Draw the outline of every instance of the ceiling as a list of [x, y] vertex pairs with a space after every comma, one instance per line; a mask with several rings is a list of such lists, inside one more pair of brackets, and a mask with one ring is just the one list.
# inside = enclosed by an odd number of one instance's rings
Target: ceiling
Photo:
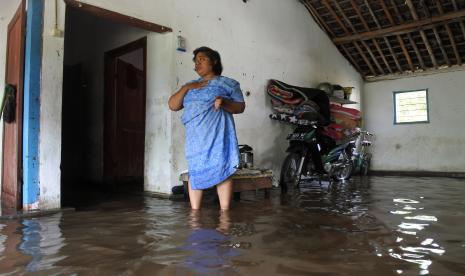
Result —
[[326, 33], [344, 56], [366, 80], [379, 78], [384, 76], [409, 75], [420, 72], [432, 72], [449, 68], [461, 68], [465, 61], [465, 0], [300, 0], [305, 6], [315, 20]]

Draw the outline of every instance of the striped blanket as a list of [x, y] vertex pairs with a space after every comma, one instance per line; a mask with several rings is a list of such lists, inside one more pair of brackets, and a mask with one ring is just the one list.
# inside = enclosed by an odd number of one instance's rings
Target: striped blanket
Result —
[[329, 101], [328, 97], [324, 91], [318, 89], [312, 88], [293, 86], [277, 80], [271, 79], [267, 86], [267, 92], [271, 97], [271, 103], [273, 108], [279, 113], [283, 113], [291, 115], [295, 115], [298, 119], [317, 120], [323, 124], [327, 124], [330, 120]]

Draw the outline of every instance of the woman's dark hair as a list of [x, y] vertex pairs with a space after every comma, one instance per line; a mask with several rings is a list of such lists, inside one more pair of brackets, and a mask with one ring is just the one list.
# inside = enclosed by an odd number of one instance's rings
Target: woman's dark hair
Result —
[[221, 75], [223, 68], [222, 66], [220, 54], [216, 51], [208, 47], [203, 46], [198, 48], [193, 51], [194, 56], [193, 60], [195, 61], [195, 57], [196, 57], [198, 53], [203, 53], [210, 59], [212, 67], [212, 71], [213, 71], [215, 75]]

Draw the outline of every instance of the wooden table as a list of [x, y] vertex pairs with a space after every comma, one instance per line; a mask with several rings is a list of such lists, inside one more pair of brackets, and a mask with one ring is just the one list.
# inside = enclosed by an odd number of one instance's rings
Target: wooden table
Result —
[[[239, 201], [240, 197], [240, 193], [244, 191], [255, 191], [263, 189], [265, 193], [265, 198], [268, 198], [272, 187], [272, 178], [273, 174], [271, 170], [261, 169], [241, 169], [236, 172], [232, 177], [233, 181], [233, 185], [234, 199]], [[188, 172], [180, 174], [180, 179], [183, 183], [184, 186], [185, 196], [188, 196]]]

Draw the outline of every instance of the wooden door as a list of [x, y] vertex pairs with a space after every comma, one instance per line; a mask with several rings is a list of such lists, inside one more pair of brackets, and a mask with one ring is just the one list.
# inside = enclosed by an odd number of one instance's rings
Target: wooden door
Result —
[[135, 181], [138, 182], [143, 178], [144, 152], [145, 128], [145, 95], [143, 71], [128, 63], [118, 58], [117, 64], [116, 99], [116, 127], [117, 139], [116, 143], [117, 168], [117, 177], [119, 182]]
[[10, 23], [8, 24], [6, 71], [5, 83], [13, 85], [16, 91], [16, 95], [15, 118], [11, 123], [3, 122], [3, 145], [2, 168], [2, 192], [1, 194], [2, 210], [4, 214], [21, 208], [22, 202], [21, 198], [22, 180], [22, 146], [23, 84], [24, 48], [25, 26], [26, 15], [25, 12], [25, 1], [23, 0]]
[[[121, 183], [132, 183], [139, 184], [143, 183], [144, 163], [145, 126], [146, 82], [146, 37], [106, 53], [105, 58], [105, 76], [104, 145], [104, 176], [106, 184]], [[133, 65], [120, 59], [121, 56], [142, 49], [142, 68], [137, 68]]]

